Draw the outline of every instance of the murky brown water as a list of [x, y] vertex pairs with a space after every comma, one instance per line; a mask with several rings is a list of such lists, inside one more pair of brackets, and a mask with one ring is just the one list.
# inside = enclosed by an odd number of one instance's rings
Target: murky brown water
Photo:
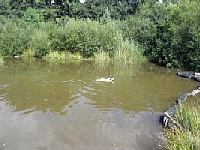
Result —
[[[4, 64], [0, 66], [0, 150], [61, 150], [139, 150], [160, 149], [158, 145], [161, 143], [162, 131], [158, 119], [162, 112], [168, 109], [172, 103], [177, 98], [184, 92], [190, 92], [198, 84], [193, 81], [180, 78], [175, 75], [177, 71], [155, 66], [149, 63], [137, 64], [127, 64], [108, 62], [82, 61], [72, 61], [64, 63], [50, 63], [40, 60], [28, 60], [6, 59]], [[103, 77], [115, 77], [114, 83], [96, 82], [97, 79]]]

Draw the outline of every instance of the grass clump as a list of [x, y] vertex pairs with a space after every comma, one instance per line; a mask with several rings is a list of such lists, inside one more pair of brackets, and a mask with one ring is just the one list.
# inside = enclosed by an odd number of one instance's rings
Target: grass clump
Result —
[[127, 40], [122, 42], [119, 50], [117, 50], [114, 56], [114, 59], [119, 61], [134, 62], [138, 61], [142, 61], [146, 59], [143, 55], [143, 51], [142, 49], [136, 42]]
[[3, 58], [0, 54], [0, 66], [2, 66], [4, 62]]
[[60, 60], [70, 60], [68, 59], [72, 60], [71, 59], [75, 60], [79, 60], [83, 59], [83, 58], [80, 53], [77, 53], [73, 54], [69, 52], [62, 52], [54, 51], [52, 52], [51, 52], [44, 57], [44, 59], [49, 60], [57, 60], [55, 61]]
[[183, 129], [178, 128], [174, 128], [172, 133], [171, 129], [167, 131], [166, 134], [168, 141], [168, 149], [173, 150], [199, 150], [200, 148], [200, 116], [199, 111], [200, 113], [200, 109], [199, 105], [193, 106], [186, 104], [188, 105], [183, 105], [179, 111], [175, 114], [176, 119], [177, 117], [177, 122], [181, 124], [183, 128]]
[[92, 57], [92, 59], [99, 60], [108, 60], [112, 59], [109, 57], [109, 53], [107, 52], [101, 51], [96, 52], [94, 53], [94, 57]]

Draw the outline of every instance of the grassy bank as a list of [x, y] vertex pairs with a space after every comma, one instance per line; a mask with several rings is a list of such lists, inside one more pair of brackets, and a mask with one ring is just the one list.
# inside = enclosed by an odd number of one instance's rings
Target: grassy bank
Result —
[[199, 102], [200, 104], [200, 98], [192, 97], [194, 98], [189, 98], [185, 104], [181, 106], [181, 108], [175, 115], [175, 117], [177, 121], [183, 128], [184, 129], [177, 128], [179, 127], [175, 127], [171, 130], [167, 130], [166, 132], [166, 135], [168, 143], [167, 149], [172, 150], [199, 150], [200, 148], [200, 116], [199, 111], [200, 113], [200, 107]]

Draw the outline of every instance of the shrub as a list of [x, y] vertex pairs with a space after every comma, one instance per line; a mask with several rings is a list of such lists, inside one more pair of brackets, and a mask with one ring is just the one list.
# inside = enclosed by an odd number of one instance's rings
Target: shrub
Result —
[[49, 39], [48, 34], [46, 31], [42, 30], [35, 30], [34, 34], [32, 34], [31, 41], [31, 49], [34, 53], [35, 55], [33, 56], [40, 57], [47, 55], [51, 50], [50, 43]]
[[23, 17], [23, 21], [29, 24], [29, 25], [33, 25], [37, 27], [38, 27], [40, 22], [42, 21], [42, 19], [36, 9], [29, 7], [25, 12]]
[[[128, 30], [126, 34], [130, 37], [134, 37], [140, 44], [144, 45], [145, 49], [144, 54], [150, 58], [153, 61], [161, 65], [185, 69], [196, 70], [196, 71], [200, 70], [200, 65], [198, 61], [200, 58], [199, 50], [200, 44], [199, 40], [200, 38], [200, 30], [198, 26], [200, 22], [200, 4], [196, 1], [192, 1], [187, 0], [179, 2], [178, 4], [165, 3], [161, 4], [155, 4], [151, 6], [147, 4], [143, 5], [140, 10], [139, 14], [134, 18], [128, 20]], [[130, 27], [132, 23], [133, 27]]]
[[51, 45], [53, 50], [62, 51], [70, 51], [71, 53], [75, 53], [80, 52], [83, 56], [84, 57], [88, 58], [94, 56], [94, 53], [99, 51], [103, 51], [108, 52], [112, 57], [114, 52], [114, 51], [118, 49], [120, 44], [122, 40], [122, 35], [115, 25], [110, 23], [105, 25], [95, 21], [93, 21], [87, 20], [89, 21], [77, 20], [79, 21], [70, 20], [66, 25], [64, 28], [59, 28], [56, 33], [55, 31], [51, 36]]
[[29, 46], [30, 40], [30, 35], [28, 31], [29, 30], [24, 30], [14, 22], [11, 21], [13, 20], [5, 20], [8, 21], [4, 24], [1, 24], [0, 38], [0, 48], [2, 52], [2, 55], [7, 56], [12, 56], [21, 55], [25, 49], [26, 50]]
[[[0, 26], [0, 38], [2, 39], [0, 42], [0, 48], [2, 55], [7, 56], [23, 55], [26, 57], [34, 56], [38, 57], [42, 57], [48, 55], [48, 57], [57, 56], [61, 54], [65, 54], [67, 52], [74, 54], [74, 56], [80, 55], [85, 58], [93, 58], [101, 56], [102, 59], [102, 54], [106, 54], [106, 59], [114, 58], [118, 59], [122, 59], [135, 60], [137, 59], [138, 54], [142, 54], [136, 45], [131, 42], [124, 42], [122, 32], [119, 28], [117, 23], [112, 20], [107, 20], [107, 22], [100, 23], [100, 22], [88, 20], [77, 20], [69, 19], [67, 23], [63, 27], [51, 22], [47, 23], [40, 23], [40, 26], [36, 26], [33, 24], [25, 22], [19, 19], [9, 19], [7, 20], [3, 20]], [[123, 54], [126, 57], [122, 57]]]

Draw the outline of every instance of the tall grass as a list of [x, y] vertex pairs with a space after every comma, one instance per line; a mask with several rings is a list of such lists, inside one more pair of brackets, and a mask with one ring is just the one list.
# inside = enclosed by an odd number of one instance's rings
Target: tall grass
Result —
[[140, 61], [144, 61], [146, 59], [143, 55], [143, 52], [142, 47], [139, 46], [136, 42], [127, 40], [121, 43], [121, 45], [120, 49], [117, 50], [114, 57], [115, 60], [124, 61], [133, 62]]
[[4, 62], [3, 58], [0, 54], [0, 66], [2, 66]]
[[73, 54], [69, 52], [62, 52], [54, 51], [52, 52], [51, 52], [44, 57], [44, 59], [51, 61], [58, 61], [73, 60], [80, 60], [85, 59], [79, 54], [81, 53], [77, 53]]
[[168, 144], [168, 148], [171, 150], [199, 150], [200, 148], [200, 113], [199, 115], [200, 110], [200, 106], [199, 105], [193, 106], [185, 105], [181, 107], [180, 112], [179, 110], [176, 114], [177, 121], [182, 125], [183, 129], [175, 128], [173, 132], [171, 130], [166, 132], [167, 134]]

